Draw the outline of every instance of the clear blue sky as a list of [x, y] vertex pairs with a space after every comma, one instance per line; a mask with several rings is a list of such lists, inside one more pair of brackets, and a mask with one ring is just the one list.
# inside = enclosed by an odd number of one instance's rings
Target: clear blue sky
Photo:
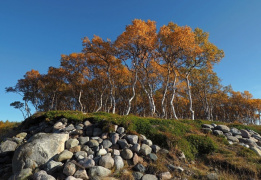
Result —
[[60, 54], [68, 54], [74, 52], [79, 52], [82, 50], [81, 39], [86, 36], [91, 38], [95, 34], [105, 38], [109, 38], [113, 40], [124, 31], [126, 25], [130, 24], [133, 19], [153, 20], [157, 22], [157, 28], [171, 21], [181, 25], [187, 25], [193, 28], [198, 27], [210, 33], [210, 41], [225, 51], [225, 57], [215, 69], [222, 81], [223, 86], [231, 84], [235, 91], [240, 91], [249, 90], [254, 96], [254, 98], [261, 98], [261, 85], [260, 81], [261, 73], [260, 69], [261, 65], [261, 0], [239, 0], [235, 1], [223, 0], [134, 0], [127, 1], [119, 0], [97, 0], [93, 1], [89, 0], [44, 0], [40, 1], [32, 0], [16, 0], [8, 1], [0, 1], [0, 116], [0, 120], [21, 121], [22, 117], [21, 113], [9, 106], [10, 103], [21, 98], [13, 93], [5, 94], [5, 87], [14, 86], [19, 78], [20, 80], [26, 72], [32, 69], [38, 70], [42, 73], [46, 73], [49, 66], [59, 67]]

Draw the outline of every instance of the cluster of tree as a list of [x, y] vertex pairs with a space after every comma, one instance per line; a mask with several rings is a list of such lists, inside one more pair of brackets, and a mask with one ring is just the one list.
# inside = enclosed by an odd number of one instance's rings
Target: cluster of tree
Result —
[[61, 110], [78, 110], [84, 112], [95, 112], [102, 111], [126, 115], [130, 113], [142, 116], [153, 116], [176, 119], [181, 118], [194, 118], [230, 121], [236, 120], [250, 122], [257, 118], [257, 112], [261, 109], [259, 100], [254, 100], [249, 92], [234, 92], [231, 87], [224, 87], [220, 84], [220, 80], [213, 70], [213, 65], [221, 60], [225, 54], [208, 40], [209, 34], [198, 28], [194, 30], [187, 26], [179, 26], [173, 23], [160, 27], [158, 32], [154, 21], [136, 20], [132, 20], [132, 24], [127, 26], [124, 32], [118, 36], [115, 41], [105, 40], [95, 35], [91, 41], [88, 37], [83, 38], [83, 49], [81, 53], [73, 53], [69, 55], [62, 55], [59, 68], [50, 67], [47, 74], [40, 74], [37, 70], [32, 70], [26, 73], [23, 79], [18, 80], [16, 86], [6, 88], [6, 92], [14, 92], [19, 94], [23, 97], [24, 103], [17, 101], [10, 104], [23, 112], [24, 117], [30, 116], [30, 110], [28, 103], [32, 104], [36, 111]]

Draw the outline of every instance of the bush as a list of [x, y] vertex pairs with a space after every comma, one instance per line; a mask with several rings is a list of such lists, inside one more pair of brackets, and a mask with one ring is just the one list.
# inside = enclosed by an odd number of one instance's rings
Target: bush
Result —
[[194, 155], [198, 156], [211, 153], [217, 150], [217, 146], [212, 139], [207, 136], [195, 135], [190, 135], [186, 137], [186, 140], [190, 143], [191, 151], [192, 153], [193, 151]]

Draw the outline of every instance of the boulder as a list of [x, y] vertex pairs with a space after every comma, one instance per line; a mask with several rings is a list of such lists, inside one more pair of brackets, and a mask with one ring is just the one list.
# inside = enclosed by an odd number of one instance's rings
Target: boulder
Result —
[[133, 166], [134, 165], [135, 165], [139, 163], [143, 163], [143, 158], [138, 156], [136, 153], [135, 153], [132, 159]]
[[238, 138], [237, 138], [233, 136], [227, 136], [227, 140], [230, 141], [235, 142], [239, 142]]
[[100, 149], [99, 150], [97, 154], [98, 156], [102, 156], [107, 154], [107, 153], [106, 149], [102, 149], [104, 148]]
[[33, 179], [36, 180], [57, 180], [53, 177], [54, 176], [48, 175], [46, 171], [40, 170], [42, 171], [39, 171], [33, 175]]
[[62, 129], [62, 131], [66, 132], [75, 130], [75, 128], [73, 124], [70, 124], [70, 125]]
[[240, 131], [243, 138], [250, 138], [251, 136], [251, 134], [246, 130], [243, 129], [241, 130]]
[[80, 178], [76, 178], [72, 176], [68, 176], [65, 180], [83, 180]]
[[69, 149], [79, 145], [79, 141], [76, 139], [70, 139], [66, 141], [66, 149]]
[[115, 156], [119, 156], [120, 155], [120, 151], [116, 149], [113, 149], [112, 154]]
[[140, 146], [137, 142], [137, 144], [134, 144], [131, 148], [132, 151], [138, 153], [140, 150]]
[[146, 156], [151, 153], [152, 150], [151, 147], [146, 144], [142, 144], [140, 151], [140, 153]]
[[83, 130], [84, 125], [83, 124], [79, 124], [75, 126], [76, 130]]
[[214, 126], [213, 126], [209, 124], [202, 124], [201, 127], [203, 128], [214, 129]]
[[122, 127], [118, 127], [117, 132], [117, 133], [122, 134], [124, 133], [125, 129]]
[[60, 162], [66, 160], [71, 159], [73, 155], [73, 153], [67, 150], [64, 150], [64, 151], [60, 153], [57, 157], [57, 161]]
[[79, 137], [79, 140], [78, 138], [80, 145], [84, 145], [87, 144], [88, 140], [89, 142], [89, 137]]
[[33, 162], [32, 164], [39, 166], [44, 164], [47, 162], [57, 154], [61, 153], [64, 149], [64, 145], [67, 140], [69, 139], [69, 135], [67, 134], [52, 134], [40, 133], [35, 135], [34, 135], [28, 142], [22, 145], [17, 149], [16, 150], [13, 157], [13, 164], [12, 162], [13, 173], [15, 173], [19, 172], [23, 169], [27, 168], [31, 168], [34, 169], [34, 167], [29, 167], [27, 163], [26, 164], [26, 160]]
[[58, 169], [62, 168], [63, 164], [64, 163], [58, 162], [52, 160], [48, 162], [46, 166], [46, 171], [51, 173], [57, 171], [55, 170], [60, 170]]
[[138, 136], [136, 135], [127, 135], [126, 140], [127, 138], [127, 141], [131, 144], [137, 144], [138, 142]]
[[155, 155], [157, 154], [151, 153], [147, 156], [153, 161], [157, 161], [158, 157]]
[[103, 142], [102, 143], [104, 148], [108, 148], [112, 146], [112, 142], [109, 140], [103, 140]]
[[223, 135], [223, 132], [220, 130], [215, 130], [214, 129], [213, 134], [219, 136]]
[[133, 172], [132, 174], [135, 180], [140, 180], [142, 178], [143, 174], [139, 172]]
[[26, 132], [22, 132], [16, 135], [16, 137], [20, 139], [24, 139], [27, 135], [27, 133]]
[[69, 149], [69, 151], [75, 153], [81, 151], [81, 147], [82, 146], [79, 145], [75, 146]]
[[88, 146], [92, 148], [95, 147], [99, 146], [99, 142], [96, 140], [92, 139], [88, 142]]
[[233, 136], [240, 135], [241, 135], [241, 132], [236, 128], [232, 127], [230, 130], [230, 132], [231, 132]]
[[88, 174], [92, 180], [93, 179], [94, 179], [98, 177], [98, 178], [101, 177], [105, 177], [110, 175], [111, 174], [111, 170], [108, 169], [101, 166], [94, 166], [96, 167], [92, 167], [88, 170]]
[[215, 128], [215, 130], [220, 130], [224, 133], [226, 133], [230, 131], [230, 128], [228, 126], [224, 125], [217, 125]]
[[76, 152], [74, 155], [78, 161], [82, 160], [88, 157], [88, 154], [84, 151], [78, 151], [80, 152]]
[[111, 140], [112, 144], [116, 144], [119, 139], [119, 134], [117, 133], [113, 133], [111, 137]]
[[119, 170], [123, 168], [124, 167], [124, 163], [122, 157], [120, 156], [116, 156], [114, 157], [115, 169], [118, 170]]
[[84, 126], [88, 127], [86, 126], [91, 126], [92, 125], [89, 121], [85, 121], [84, 124]]
[[145, 174], [142, 178], [142, 180], [158, 180], [158, 179], [155, 175], [149, 174]]
[[76, 167], [74, 163], [70, 162], [67, 162], [64, 167], [63, 172], [64, 174], [68, 176], [72, 176], [76, 171]]
[[57, 130], [64, 129], [65, 127], [65, 126], [62, 122], [58, 122], [54, 124], [53, 127], [54, 131]]
[[74, 175], [75, 178], [80, 178], [84, 180], [88, 180], [89, 178], [87, 174], [86, 170], [77, 170]]
[[101, 157], [99, 161], [99, 165], [104, 167], [108, 169], [112, 169], [112, 168], [114, 165], [114, 160], [111, 156], [111, 154], [107, 154], [107, 155]]
[[129, 146], [128, 145], [128, 144], [126, 140], [125, 139], [121, 139], [116, 142], [120, 145], [121, 150], [122, 149], [123, 149]]
[[0, 146], [0, 153], [2, 153], [6, 152], [15, 151], [15, 150], [18, 145], [16, 142], [9, 140], [5, 140], [7, 141], [2, 142]]
[[151, 147], [153, 152], [156, 153], [161, 149], [160, 147], [156, 145], [152, 145]]
[[146, 169], [143, 165], [139, 163], [140, 164], [136, 164], [133, 168], [134, 171], [142, 172], [143, 174], [146, 170]]
[[172, 177], [171, 173], [167, 171], [168, 172], [164, 172], [159, 175], [160, 179], [163, 180], [168, 180], [172, 178]]
[[133, 156], [133, 152], [129, 149], [123, 149], [121, 153], [122, 158], [126, 160], [128, 160], [132, 158]]
[[87, 169], [95, 166], [95, 161], [94, 160], [90, 158], [86, 158], [86, 159], [80, 161], [79, 163], [85, 168], [87, 168]]
[[142, 141], [142, 143], [148, 145], [148, 146], [152, 146], [153, 144], [151, 140], [147, 139], [146, 139]]
[[26, 168], [24, 169], [20, 170], [22, 171], [17, 172], [12, 176], [7, 180], [27, 180], [32, 174], [32, 169], [30, 168]]

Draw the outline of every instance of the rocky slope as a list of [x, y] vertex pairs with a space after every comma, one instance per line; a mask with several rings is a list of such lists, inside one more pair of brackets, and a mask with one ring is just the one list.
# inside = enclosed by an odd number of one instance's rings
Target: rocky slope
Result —
[[[92, 118], [79, 121], [62, 117], [53, 119], [34, 119], [34, 123], [31, 121], [24, 122], [19, 128], [19, 132], [14, 137], [6, 138], [1, 142], [0, 149], [0, 179], [19, 180], [27, 179], [40, 180], [81, 180], [92, 179], [96, 180], [101, 179], [139, 179], [143, 180], [174, 179], [221, 179], [229, 175], [223, 173], [222, 166], [218, 167], [212, 162], [221, 160], [214, 156], [220, 156], [220, 152], [216, 151], [223, 151], [227, 148], [233, 151], [237, 151], [240, 147], [244, 150], [248, 148], [247, 153], [255, 152], [255, 155], [261, 156], [261, 136], [256, 132], [251, 130], [232, 128], [225, 125], [207, 124], [197, 124], [198, 129], [189, 129], [185, 131], [190, 134], [185, 136], [186, 141], [180, 137], [173, 136], [168, 134], [170, 130], [166, 129], [161, 124], [169, 121], [152, 121], [153, 126], [140, 124], [141, 122], [131, 124], [129, 120], [124, 123], [120, 121], [109, 121], [104, 120], [100, 121], [96, 121]], [[191, 159], [189, 152], [196, 152], [196, 156], [201, 155], [208, 158], [207, 162], [201, 162], [198, 157]], [[212, 141], [209, 137], [221, 142], [217, 147], [212, 146]], [[160, 145], [165, 146], [165, 139], [160, 137], [164, 137], [168, 139], [168, 149], [158, 146]], [[149, 132], [146, 134], [140, 134], [132, 130], [134, 125], [138, 131]], [[247, 174], [249, 177], [258, 178], [259, 170], [254, 174]], [[153, 128], [161, 130], [160, 134], [152, 134]], [[175, 132], [188, 126], [181, 126], [181, 124], [174, 124], [180, 128], [175, 130]], [[175, 147], [169, 141], [173, 138], [172, 143], [179, 139]], [[192, 143], [186, 145], [182, 148], [182, 141]], [[156, 139], [146, 138], [147, 135]], [[235, 175], [233, 179], [241, 177]], [[165, 126], [172, 127], [171, 123]], [[153, 142], [154, 140], [159, 143], [158, 145]], [[197, 136], [192, 134], [197, 132]], [[234, 172], [238, 171], [234, 167]]]

